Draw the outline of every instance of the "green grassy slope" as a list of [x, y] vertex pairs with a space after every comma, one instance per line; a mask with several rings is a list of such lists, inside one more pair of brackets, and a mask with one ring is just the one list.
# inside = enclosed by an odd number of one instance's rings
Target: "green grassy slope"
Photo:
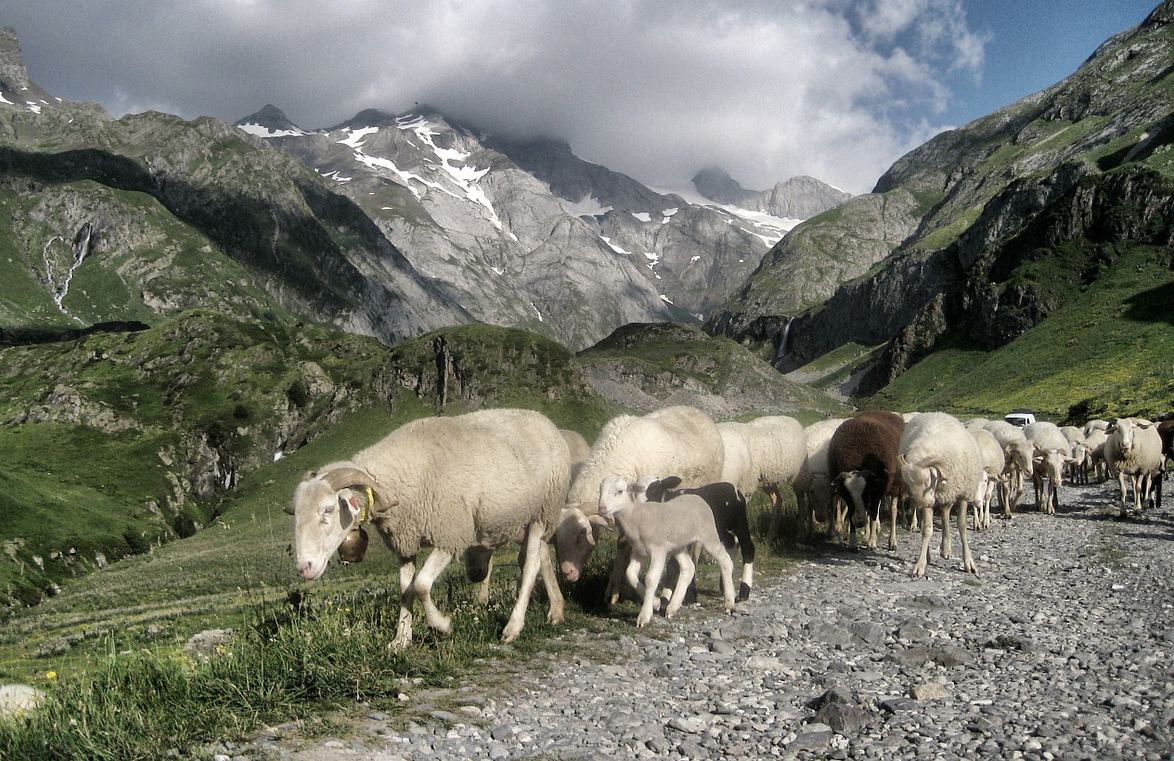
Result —
[[1098, 279], [1066, 299], [1064, 305], [1018, 339], [989, 354], [959, 339], [918, 363], [869, 401], [870, 405], [904, 410], [941, 409], [965, 415], [1002, 415], [1013, 408], [1030, 408], [1049, 420], [1079, 422], [1095, 416], [1136, 415], [1160, 419], [1174, 416], [1174, 277], [1168, 249], [1139, 246], [1124, 248]]

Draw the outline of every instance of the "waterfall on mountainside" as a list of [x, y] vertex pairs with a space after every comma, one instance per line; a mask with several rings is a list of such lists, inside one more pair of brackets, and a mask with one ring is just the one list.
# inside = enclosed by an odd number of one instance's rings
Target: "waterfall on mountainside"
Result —
[[90, 252], [93, 230], [92, 222], [87, 222], [81, 228], [75, 237], [71, 253], [71, 262], [59, 283], [55, 282], [53, 263], [50, 250], [54, 243], [60, 241], [60, 237], [55, 236], [48, 241], [43, 248], [43, 258], [45, 269], [45, 278], [55, 304], [62, 313], [80, 323], [84, 321], [70, 313], [63, 303], [68, 293], [72, 277], [77, 269]]
[[791, 327], [794, 317], [788, 317], [781, 339], [776, 349], [776, 353], [774, 359], [776, 361], [786, 356], [788, 352], [788, 344]]

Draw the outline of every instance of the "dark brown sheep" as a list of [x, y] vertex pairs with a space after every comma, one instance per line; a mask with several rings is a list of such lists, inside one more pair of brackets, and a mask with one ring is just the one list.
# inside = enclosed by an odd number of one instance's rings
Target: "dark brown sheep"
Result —
[[875, 549], [879, 538], [879, 513], [882, 500], [890, 498], [891, 526], [889, 548], [896, 547], [896, 502], [901, 490], [900, 469], [898, 459], [899, 442], [904, 426], [904, 419], [895, 413], [880, 411], [865, 411], [844, 422], [833, 435], [828, 449], [828, 472], [840, 497], [848, 507], [851, 543], [856, 546], [856, 521], [863, 517], [865, 525], [865, 540], [869, 548]]

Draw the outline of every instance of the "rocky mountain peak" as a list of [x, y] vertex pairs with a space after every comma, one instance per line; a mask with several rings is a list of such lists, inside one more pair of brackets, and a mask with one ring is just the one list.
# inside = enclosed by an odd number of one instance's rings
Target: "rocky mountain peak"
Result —
[[704, 197], [717, 203], [765, 213], [781, 218], [806, 219], [817, 215], [852, 198], [851, 194], [840, 190], [809, 176], [799, 176], [777, 183], [771, 190], [759, 191], [746, 189], [723, 169], [710, 167], [699, 171], [692, 180], [695, 189]]
[[708, 167], [698, 172], [691, 181], [695, 189], [704, 197], [717, 203], [743, 207], [754, 199], [759, 193], [744, 188], [724, 170], [716, 167]]
[[255, 128], [250, 130], [266, 136], [272, 136], [280, 134], [302, 134], [306, 132], [292, 122], [280, 109], [273, 105], [267, 104], [260, 110], [235, 122], [235, 126], [243, 128]]
[[0, 31], [0, 90], [7, 92], [17, 92], [29, 89], [31, 85], [22, 57], [20, 44], [15, 31], [12, 27], [3, 27]]

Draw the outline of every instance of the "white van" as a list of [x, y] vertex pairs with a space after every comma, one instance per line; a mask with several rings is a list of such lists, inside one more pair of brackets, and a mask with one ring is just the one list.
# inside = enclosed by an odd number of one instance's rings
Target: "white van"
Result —
[[1032, 411], [1024, 409], [1017, 409], [1005, 416], [1004, 420], [1018, 427], [1023, 427], [1037, 421]]

